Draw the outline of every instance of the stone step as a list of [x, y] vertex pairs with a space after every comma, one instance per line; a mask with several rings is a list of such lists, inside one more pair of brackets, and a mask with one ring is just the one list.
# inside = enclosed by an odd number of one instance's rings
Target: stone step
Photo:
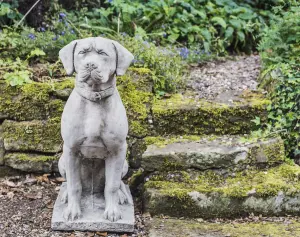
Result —
[[264, 236], [275, 237], [293, 237], [300, 236], [300, 229], [299, 218], [289, 218], [285, 217], [267, 218], [252, 217], [252, 218], [241, 219], [223, 222], [215, 220], [208, 222], [201, 219], [193, 219], [195, 220], [187, 219], [161, 218], [154, 218], [145, 222], [149, 233], [148, 237], [225, 237], [260, 237]]
[[234, 135], [230, 136], [195, 136], [173, 137], [166, 138], [158, 137], [146, 137], [143, 141], [136, 144], [131, 151], [131, 155], [129, 160], [131, 167], [138, 168], [140, 166], [147, 172], [173, 170], [186, 170], [192, 168], [200, 170], [214, 169], [218, 169], [226, 171], [237, 171], [245, 169], [251, 166], [261, 166], [272, 165], [283, 162], [285, 158], [283, 140], [279, 137], [261, 138], [259, 139], [250, 135], [242, 136]]
[[269, 101], [265, 99], [263, 95], [257, 92], [251, 92], [247, 91], [239, 94], [228, 99], [224, 99], [216, 101], [208, 101], [204, 99], [194, 99], [192, 93], [190, 96], [188, 91], [184, 95], [180, 94], [176, 94], [167, 99], [159, 100], [155, 101], [152, 108], [154, 127], [156, 134], [163, 135], [175, 134], [176, 135], [193, 134], [197, 135], [208, 134], [246, 134], [253, 130], [255, 124], [251, 121], [257, 117], [260, 117], [262, 121], [266, 119], [266, 107], [269, 103]]
[[232, 174], [232, 176], [224, 177], [212, 171], [205, 171], [201, 172], [192, 170], [186, 171], [169, 172], [153, 174], [146, 179], [144, 197], [144, 205], [145, 211], [153, 215], [166, 215], [175, 217], [198, 218], [228, 218], [244, 216], [253, 213], [256, 215], [270, 216], [287, 215], [300, 215], [300, 166], [285, 163], [279, 166], [264, 170], [250, 169]]

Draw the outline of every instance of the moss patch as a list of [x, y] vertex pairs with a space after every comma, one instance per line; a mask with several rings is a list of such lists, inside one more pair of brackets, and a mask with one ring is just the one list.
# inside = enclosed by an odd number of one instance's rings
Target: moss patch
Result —
[[5, 156], [5, 165], [15, 169], [27, 172], [42, 173], [49, 173], [53, 171], [53, 167], [56, 162], [57, 158], [56, 156], [52, 156], [39, 154], [17, 153], [7, 153]]
[[150, 81], [149, 74], [149, 70], [143, 69], [142, 68], [138, 69], [131, 69], [131, 73], [130, 73], [118, 78], [118, 89], [124, 105], [126, 109], [128, 117], [129, 125], [129, 134], [135, 136], [141, 137], [145, 136], [149, 133], [150, 125], [148, 122], [148, 118], [150, 114], [150, 110], [152, 102], [153, 96], [149, 85]]
[[224, 217], [229, 218], [239, 216], [247, 215], [251, 213], [267, 215], [298, 214], [298, 210], [300, 193], [300, 167], [283, 164], [284, 165], [264, 171], [258, 170], [248, 170], [243, 172], [237, 173], [235, 177], [231, 177], [225, 178], [211, 171], [208, 171], [196, 174], [191, 171], [187, 173], [176, 172], [158, 175], [151, 177], [149, 181], [145, 183], [145, 209], [153, 214], [163, 214], [173, 216], [198, 217], [205, 218]]
[[34, 151], [55, 153], [61, 151], [61, 145], [62, 141], [60, 133], [60, 118], [56, 118], [54, 119], [50, 119], [46, 121], [38, 121], [36, 120], [28, 122], [18, 122], [6, 120], [3, 124], [3, 134], [5, 149], [9, 151]]
[[145, 184], [145, 188], [154, 188], [159, 189], [161, 193], [170, 196], [177, 196], [178, 191], [180, 198], [184, 192], [186, 194], [192, 191], [197, 191], [203, 193], [211, 193], [216, 192], [228, 197], [233, 197], [240, 198], [255, 194], [257, 196], [261, 197], [275, 195], [280, 191], [292, 195], [300, 191], [300, 167], [286, 164], [283, 164], [277, 167], [273, 168], [266, 171], [254, 169], [236, 173], [235, 177], [230, 177], [226, 178], [211, 171], [206, 171], [195, 177], [190, 177], [192, 176], [185, 172], [176, 173], [175, 178], [165, 182], [166, 178], [166, 175], [153, 176], [152, 179]]
[[61, 101], [52, 96], [57, 88], [64, 88], [70, 86], [71, 83], [69, 79], [65, 81], [52, 83], [36, 83], [26, 84], [21, 87], [14, 87], [7, 85], [4, 81], [0, 81], [0, 117], [12, 119], [19, 121], [31, 120], [38, 119], [44, 119], [56, 117], [60, 116], [64, 106], [64, 102]]
[[161, 135], [170, 134], [194, 134], [198, 135], [205, 134], [242, 134], [249, 133], [254, 127], [254, 123], [250, 121], [257, 117], [261, 117], [262, 122], [266, 119], [265, 108], [269, 101], [265, 99], [258, 93], [255, 98], [253, 94], [245, 96], [242, 101], [232, 105], [214, 102], [209, 102], [205, 100], [197, 100], [186, 98], [179, 94], [175, 94], [171, 98], [163, 100], [156, 100], [153, 105], [153, 118], [156, 132]]

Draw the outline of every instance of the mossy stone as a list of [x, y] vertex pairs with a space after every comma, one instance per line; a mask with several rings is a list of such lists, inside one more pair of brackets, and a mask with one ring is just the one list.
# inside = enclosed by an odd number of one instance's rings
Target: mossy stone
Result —
[[255, 125], [251, 120], [255, 119], [255, 117], [260, 117], [263, 122], [266, 118], [266, 107], [270, 102], [260, 94], [253, 93], [239, 102], [231, 104], [202, 100], [203, 99], [197, 100], [178, 94], [172, 95], [171, 98], [155, 101], [152, 109], [153, 113], [154, 127], [157, 135], [167, 135], [172, 134], [176, 135], [193, 134], [197, 135], [208, 134], [246, 134], [253, 130]]
[[236, 173], [235, 177], [228, 177], [226, 178], [211, 171], [206, 171], [195, 175], [195, 172], [172, 173], [156, 175], [152, 176], [149, 181], [145, 183], [145, 209], [153, 214], [160, 214], [176, 216], [209, 218], [220, 217], [227, 217], [227, 218], [247, 215], [251, 213], [267, 215], [276, 215], [289, 214], [298, 215], [300, 212], [300, 167], [295, 165], [282, 164], [280, 166], [266, 170], [258, 170], [254, 169]]
[[53, 164], [57, 163], [57, 157], [55, 156], [43, 155], [39, 154], [17, 153], [7, 153], [5, 156], [5, 165], [14, 169], [27, 172], [38, 173], [52, 173], [55, 165]]
[[117, 78], [118, 89], [123, 103], [126, 109], [129, 125], [129, 135], [137, 137], [143, 137], [150, 134], [151, 125], [148, 121], [151, 114], [150, 109], [152, 105], [153, 95], [151, 85], [151, 75], [149, 69], [137, 68], [131, 68], [128, 73], [123, 76]]
[[3, 124], [3, 130], [4, 146], [7, 151], [34, 151], [50, 153], [56, 153], [60, 151], [62, 146], [62, 141], [60, 133], [60, 118], [56, 118], [43, 121], [38, 120], [18, 122], [9, 120], [5, 120]]

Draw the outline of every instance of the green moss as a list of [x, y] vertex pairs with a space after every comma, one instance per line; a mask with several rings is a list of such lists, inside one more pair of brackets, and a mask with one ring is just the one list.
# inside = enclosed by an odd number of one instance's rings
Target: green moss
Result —
[[57, 157], [55, 156], [37, 155], [31, 155], [24, 153], [10, 153], [12, 154], [7, 154], [5, 157], [5, 159], [17, 159], [21, 161], [41, 162], [44, 162], [57, 160]]
[[53, 86], [53, 90], [57, 90], [72, 89], [74, 88], [74, 84], [75, 80], [73, 77], [66, 77], [68, 78], [64, 78], [62, 81], [53, 83], [52, 86]]
[[124, 105], [126, 109], [128, 117], [129, 125], [129, 134], [141, 137], [141, 136], [145, 136], [148, 134], [149, 130], [148, 118], [150, 113], [150, 106], [151, 108], [153, 93], [143, 90], [142, 86], [143, 82], [143, 78], [133, 78], [133, 76], [129, 74], [128, 76], [127, 74], [118, 78], [118, 89]]
[[62, 82], [50, 83], [36, 83], [26, 84], [21, 87], [13, 87], [9, 85], [2, 81], [0, 81], [0, 109], [2, 117], [16, 120], [21, 121], [39, 119], [45, 119], [59, 116], [63, 109], [64, 103], [57, 100], [53, 100], [51, 96], [56, 87], [61, 88], [65, 87], [71, 83], [67, 80]]
[[242, 101], [232, 105], [214, 102], [209, 102], [205, 100], [196, 100], [185, 98], [179, 94], [175, 94], [171, 98], [163, 100], [156, 100], [152, 106], [154, 123], [157, 134], [195, 134], [199, 135], [204, 134], [240, 134], [249, 133], [254, 126], [254, 122], [250, 122], [256, 117], [261, 117], [262, 122], [266, 119], [265, 108], [269, 101], [263, 98], [259, 95], [256, 97], [252, 95], [242, 99]]
[[165, 181], [167, 176], [160, 176], [152, 177], [152, 179], [145, 184], [145, 188], [154, 188], [159, 189], [162, 194], [172, 197], [176, 197], [180, 199], [183, 195], [183, 193], [187, 194], [193, 191], [197, 191], [201, 193], [218, 193], [227, 197], [242, 198], [254, 194], [257, 196], [262, 197], [277, 195], [279, 191], [292, 195], [300, 191], [300, 167], [296, 166], [291, 166], [287, 164], [281, 164], [283, 165], [265, 171], [259, 170], [248, 170], [243, 172], [237, 173], [235, 177], [224, 178], [223, 176], [215, 174], [211, 171], [206, 171], [196, 177], [191, 178], [185, 173], [184, 178], [179, 179], [178, 172], [177, 175], [177, 180]]
[[61, 150], [60, 144], [61, 146], [62, 140], [60, 134], [60, 118], [55, 118], [45, 121], [18, 122], [6, 120], [3, 124], [3, 136], [6, 146], [7, 150], [29, 151], [33, 151], [48, 152], [55, 153]]
[[166, 137], [145, 137], [144, 140], [146, 145], [154, 145], [161, 148], [166, 146], [166, 145], [178, 142], [182, 142], [197, 141], [201, 140], [202, 136], [190, 135], [185, 135], [183, 136], [171, 136], [164, 138]]

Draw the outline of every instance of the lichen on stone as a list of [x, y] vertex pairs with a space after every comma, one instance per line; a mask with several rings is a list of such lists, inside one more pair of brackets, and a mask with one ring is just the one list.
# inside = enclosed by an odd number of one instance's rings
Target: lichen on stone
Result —
[[4, 146], [7, 151], [33, 151], [53, 153], [60, 152], [61, 148], [62, 141], [60, 133], [60, 117], [44, 121], [40, 121], [36, 120], [30, 121], [18, 122], [9, 120], [5, 120], [3, 124], [3, 130]]
[[234, 104], [221, 103], [217, 102], [202, 100], [196, 100], [180, 94], [174, 94], [169, 99], [155, 100], [152, 108], [154, 123], [157, 134], [165, 135], [166, 134], [193, 134], [197, 135], [208, 134], [242, 134], [249, 133], [255, 124], [250, 121], [257, 117], [261, 117], [262, 122], [266, 117], [265, 112], [265, 108], [269, 101], [259, 96], [256, 97], [252, 96]]

